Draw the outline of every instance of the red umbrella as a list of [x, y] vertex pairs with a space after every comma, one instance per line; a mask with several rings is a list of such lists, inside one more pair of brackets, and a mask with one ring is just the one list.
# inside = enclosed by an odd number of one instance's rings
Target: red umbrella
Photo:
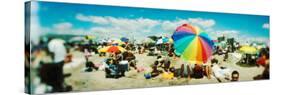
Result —
[[121, 52], [125, 51], [125, 49], [119, 46], [112, 46], [108, 48], [107, 52], [113, 53], [117, 52]]

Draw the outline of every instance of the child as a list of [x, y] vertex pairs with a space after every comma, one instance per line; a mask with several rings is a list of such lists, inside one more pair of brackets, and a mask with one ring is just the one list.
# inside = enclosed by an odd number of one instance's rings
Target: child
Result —
[[154, 65], [152, 68], [151, 77], [155, 77], [159, 75], [160, 73], [160, 71], [156, 68], [158, 67]]
[[239, 72], [237, 71], [233, 71], [231, 77], [233, 78], [231, 80], [232, 82], [240, 80], [239, 79]]

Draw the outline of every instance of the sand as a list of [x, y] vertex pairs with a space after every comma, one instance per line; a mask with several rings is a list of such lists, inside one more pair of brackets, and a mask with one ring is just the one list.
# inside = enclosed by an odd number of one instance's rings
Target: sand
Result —
[[[70, 73], [73, 75], [65, 79], [66, 83], [70, 85], [72, 85], [74, 91], [87, 91], [108, 90], [117, 89], [134, 88], [157, 87], [161, 86], [184, 85], [197, 84], [216, 83], [220, 83], [213, 76], [209, 79], [205, 77], [201, 79], [195, 79], [187, 80], [186, 78], [182, 78], [169, 80], [164, 80], [160, 78], [149, 79], [145, 79], [143, 75], [144, 75], [144, 71], [139, 73], [135, 70], [131, 70], [128, 72], [126, 72], [126, 76], [118, 79], [106, 78], [105, 77], [105, 72], [100, 70], [91, 72], [84, 72], [84, 65], [85, 59], [83, 58], [83, 54], [80, 52], [73, 52], [74, 58], [72, 63], [65, 66], [65, 72]], [[221, 62], [223, 66], [239, 71], [240, 75], [240, 80], [238, 81], [248, 81], [253, 80], [253, 77], [257, 75], [262, 73], [263, 69], [262, 67], [241, 67], [235, 64], [237, 62], [240, 60], [238, 52], [233, 54], [230, 54], [230, 55], [229, 59], [225, 62], [222, 61], [223, 56], [213, 56], [216, 58]], [[147, 68], [149, 71], [150, 67], [149, 67], [156, 59], [156, 57], [152, 56], [146, 56], [146, 54], [135, 54], [135, 55], [137, 59], [137, 66]], [[106, 57], [99, 57], [99, 56], [95, 54], [90, 59], [90, 61], [92, 61], [96, 64], [103, 62], [101, 61]], [[172, 62], [176, 68], [180, 66], [179, 65], [178, 63], [177, 65], [173, 59]], [[224, 82], [228, 82], [230, 81], [224, 80], [221, 81]]]

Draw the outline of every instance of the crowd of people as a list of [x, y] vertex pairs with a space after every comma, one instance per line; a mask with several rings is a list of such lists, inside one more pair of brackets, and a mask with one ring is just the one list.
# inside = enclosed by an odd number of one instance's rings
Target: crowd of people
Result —
[[[100, 70], [104, 71], [105, 75], [104, 77], [117, 79], [122, 77], [126, 77], [126, 72], [129, 72], [131, 70], [137, 70], [137, 73], [145, 72], [143, 77], [146, 79], [154, 79], [175, 80], [180, 78], [193, 79], [200, 79], [205, 77], [208, 79], [214, 78], [218, 80], [218, 82], [222, 82], [222, 80], [231, 81], [239, 81], [240, 74], [238, 70], [235, 70], [230, 67], [227, 67], [220, 65], [224, 63], [218, 61], [215, 57], [211, 57], [210, 62], [204, 63], [194, 63], [188, 62], [181, 60], [180, 56], [175, 54], [174, 51], [173, 44], [171, 43], [156, 44], [146, 43], [139, 43], [139, 44], [127, 42], [125, 44], [119, 45], [127, 51], [101, 52], [98, 50], [111, 45], [113, 43], [103, 42], [102, 43], [89, 41], [85, 44], [81, 44], [69, 43], [63, 40], [57, 39], [49, 39], [48, 41], [38, 43], [41, 45], [34, 46], [32, 47], [31, 56], [30, 60], [26, 60], [32, 63], [26, 65], [26, 69], [36, 71], [35, 75], [36, 77], [32, 79], [27, 79], [31, 82], [37, 79], [39, 82], [35, 83], [31, 83], [33, 88], [39, 88], [41, 89], [33, 89], [33, 92], [60, 92], [71, 91], [72, 87], [63, 80], [71, 75], [71, 73], [63, 73], [63, 65], [72, 62], [72, 58], [71, 49], [76, 48], [78, 52], [84, 52], [85, 64], [84, 72], [92, 72], [95, 70]], [[264, 48], [261, 48], [257, 54], [253, 55], [245, 54], [246, 57], [241, 59], [241, 61], [248, 63], [256, 64], [256, 66], [261, 66], [265, 68], [262, 74], [256, 76], [252, 79], [269, 79], [269, 48], [268, 47]], [[240, 45], [237, 41], [233, 43], [229, 43], [223, 47], [218, 45], [214, 47], [213, 56], [217, 55], [224, 56], [222, 61], [227, 61], [230, 53], [234, 53], [239, 51]], [[148, 68], [144, 69], [138, 65], [140, 63], [135, 56], [136, 54], [140, 55], [144, 54], [147, 56], [155, 57], [155, 59]], [[104, 59], [102, 64], [97, 64], [90, 60], [93, 54], [93, 53]], [[256, 56], [256, 59], [251, 59], [251, 56]], [[26, 74], [26, 77], [30, 77], [32, 75]], [[180, 64], [179, 66], [175, 66], [174, 64]], [[42, 88], [42, 85], [46, 86]]]

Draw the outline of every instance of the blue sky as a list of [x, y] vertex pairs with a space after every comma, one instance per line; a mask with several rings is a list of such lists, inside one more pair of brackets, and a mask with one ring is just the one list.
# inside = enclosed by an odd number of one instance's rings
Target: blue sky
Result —
[[141, 37], [152, 35], [171, 35], [174, 31], [176, 27], [184, 23], [190, 23], [201, 28], [206, 31], [212, 36], [216, 36], [218, 34], [223, 33], [231, 35], [235, 34], [237, 38], [242, 35], [249, 38], [260, 38], [269, 39], [269, 16], [253, 15], [230, 14], [222, 13], [199, 12], [193, 11], [171, 10], [140, 8], [119, 7], [109, 6], [90, 5], [82, 4], [59, 3], [45, 2], [39, 2], [38, 15], [40, 26], [48, 29], [48, 32], [53, 33], [60, 31], [63, 33], [71, 33], [75, 32], [79, 34], [85, 32], [89, 34], [96, 35], [105, 35], [112, 34], [112, 36], [122, 35], [123, 36], [129, 36], [129, 34], [136, 36], [137, 35], [142, 35]]

